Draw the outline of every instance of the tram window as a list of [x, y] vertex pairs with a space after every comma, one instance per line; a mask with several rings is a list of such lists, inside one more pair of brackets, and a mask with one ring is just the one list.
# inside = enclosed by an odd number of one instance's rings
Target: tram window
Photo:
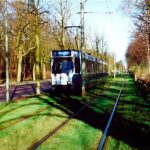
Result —
[[61, 66], [60, 62], [54, 61], [52, 68], [52, 73], [61, 73]]
[[87, 74], [88, 70], [88, 60], [85, 60], [85, 64], [86, 68], [85, 66], [85, 71]]
[[93, 72], [92, 71], [92, 63], [93, 62], [89, 61], [89, 73]]
[[86, 65], [86, 72], [89, 73], [90, 73], [90, 61], [88, 60], [85, 61]]
[[57, 58], [59, 59], [55, 59], [52, 67], [52, 72], [55, 73], [66, 73], [73, 72], [73, 64], [72, 59], [62, 58]]
[[90, 61], [88, 59], [87, 66], [87, 72], [90, 73], [90, 68], [91, 70], [90, 65]]
[[79, 58], [75, 58], [75, 73], [80, 73], [80, 59]]
[[56, 66], [55, 72], [57, 73], [61, 73], [61, 67], [60, 63], [57, 63]]
[[63, 73], [66, 73], [74, 71], [73, 70], [73, 62], [72, 61], [64, 60], [63, 62], [62, 60], [62, 65], [61, 69]]

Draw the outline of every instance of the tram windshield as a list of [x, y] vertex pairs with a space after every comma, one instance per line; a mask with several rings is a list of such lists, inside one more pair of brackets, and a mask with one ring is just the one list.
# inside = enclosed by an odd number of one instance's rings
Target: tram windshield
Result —
[[52, 66], [52, 73], [56, 74], [57, 73], [68, 73], [73, 72], [73, 65], [72, 58], [55, 58]]

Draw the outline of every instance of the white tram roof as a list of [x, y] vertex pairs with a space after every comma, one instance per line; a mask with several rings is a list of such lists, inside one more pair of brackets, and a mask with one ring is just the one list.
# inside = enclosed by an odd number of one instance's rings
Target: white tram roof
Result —
[[82, 52], [75, 50], [54, 50], [51, 52], [51, 56], [54, 57], [70, 57], [68, 56], [73, 57], [73, 56], [76, 57], [80, 57], [80, 53]]
[[[73, 57], [81, 57], [81, 51], [77, 50], [55, 50], [51, 51], [51, 56], [54, 57], [70, 57], [68, 56]], [[87, 60], [95, 62], [97, 61], [98, 63], [102, 63], [103, 61], [103, 64], [108, 64], [106, 62], [98, 58], [96, 58], [90, 55], [91, 54], [84, 53], [83, 57]]]

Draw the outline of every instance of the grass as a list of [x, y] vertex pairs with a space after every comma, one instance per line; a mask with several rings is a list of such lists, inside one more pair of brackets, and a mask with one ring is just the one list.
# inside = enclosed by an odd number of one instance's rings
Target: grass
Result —
[[116, 140], [116, 139], [110, 136], [108, 136], [107, 139], [107, 141], [105, 145], [104, 150], [133, 150], [136, 149], [132, 147], [126, 143], [120, 140]]
[[[41, 150], [52, 149], [63, 150], [67, 149], [68, 150], [77, 150], [75, 149], [82, 150], [86, 149], [88, 150], [97, 149], [100, 139], [102, 135], [102, 130], [99, 129], [103, 129], [106, 124], [103, 123], [107, 120], [112, 108], [113, 104], [114, 104], [114, 100], [104, 97], [97, 97], [92, 103], [89, 108], [86, 109], [81, 115], [77, 116], [77, 118], [72, 120], [51, 138], [44, 142], [38, 149]], [[90, 94], [95, 95], [98, 90], [100, 93], [99, 87], [96, 88], [90, 91], [85, 99], [89, 101]], [[104, 87], [108, 87], [107, 83]], [[112, 97], [116, 95], [111, 94]]]
[[[108, 78], [106, 83], [104, 83], [89, 91], [86, 97], [81, 98], [80, 96], [71, 96], [66, 93], [58, 93], [47, 95], [47, 94], [23, 100], [11, 102], [10, 104], [0, 104], [0, 144], [1, 150], [14, 150], [19, 149], [24, 150], [31, 149], [34, 144], [37, 143], [49, 133], [53, 130], [70, 116], [75, 113], [85, 105], [92, 97], [98, 95], [105, 87], [106, 91], [101, 94], [103, 95], [98, 97], [92, 101], [90, 106], [79, 115], [70, 121], [55, 134], [50, 138], [44, 141], [37, 149], [42, 150], [52, 149], [61, 150], [85, 150], [83, 149], [92, 150], [97, 149], [98, 144], [102, 135], [111, 112], [116, 98], [119, 92], [120, 88], [122, 84], [122, 78]], [[140, 138], [133, 140], [134, 136], [138, 136], [149, 135], [149, 128], [150, 124], [148, 115], [149, 109], [149, 102], [145, 102], [138, 92], [136, 87], [132, 79], [126, 76], [126, 81], [125, 88], [118, 106], [117, 111], [109, 132], [108, 137], [104, 146], [104, 149], [108, 150], [119, 149], [123, 150], [138, 149], [141, 145], [138, 144]], [[148, 146], [147, 143], [142, 140], [143, 146]]]
[[[48, 97], [44, 96], [45, 97], [34, 98], [22, 101], [16, 102], [13, 103], [3, 108], [4, 109], [2, 114], [1, 112], [0, 123], [0, 127], [2, 128], [3, 127], [4, 129], [0, 131], [0, 144], [1, 150], [13, 150], [19, 149], [23, 150], [24, 149], [28, 149], [35, 141], [40, 140], [42, 136], [43, 136], [49, 132], [49, 130], [53, 130], [57, 125], [68, 117], [68, 115], [62, 111], [54, 107], [48, 107], [48, 105], [42, 101], [43, 98], [50, 101], [52, 100]], [[21, 121], [22, 119], [26, 118], [29, 117], [28, 119]], [[13, 124], [15, 125], [9, 126], [9, 124]], [[39, 111], [42, 109], [44, 111]], [[8, 113], [4, 113], [4, 112], [6, 112]]]
[[99, 130], [94, 128], [87, 124], [82, 121], [75, 119], [73, 119], [61, 130], [57, 133], [51, 138], [49, 139], [41, 145], [38, 149], [41, 150], [52, 149], [63, 150], [67, 149], [68, 150], [80, 150], [87, 149], [88, 150], [92, 149], [96, 149], [98, 143], [100, 138], [102, 134]]
[[110, 129], [109, 134], [110, 135], [105, 145], [105, 149], [112, 149], [110, 150], [117, 149], [125, 150], [128, 149], [149, 149], [150, 147], [149, 141], [150, 135], [150, 116], [149, 118], [150, 105], [149, 101], [145, 101], [143, 97], [141, 97], [141, 92], [137, 86], [132, 78], [128, 77], [127, 79], [126, 77], [126, 82], [123, 91], [123, 93], [119, 102], [115, 116], [115, 119], [114, 119]]

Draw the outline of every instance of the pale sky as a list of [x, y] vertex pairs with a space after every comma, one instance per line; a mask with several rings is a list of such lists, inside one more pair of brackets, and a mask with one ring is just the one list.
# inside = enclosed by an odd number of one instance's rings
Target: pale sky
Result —
[[[133, 21], [129, 18], [123, 14], [121, 10], [122, 2], [127, 0], [87, 0], [85, 4], [84, 3], [85, 11], [88, 12], [96, 12], [94, 13], [89, 13], [85, 14], [85, 30], [86, 30], [91, 33], [93, 37], [91, 38], [94, 38], [95, 33], [99, 35], [99, 36], [104, 35], [105, 40], [107, 41], [108, 45], [110, 51], [115, 53], [115, 57], [117, 61], [121, 60], [125, 61], [125, 55], [128, 44], [130, 40], [131, 33], [133, 29]], [[80, 12], [80, 0], [71, 0], [73, 10], [76, 14], [73, 16], [75, 24], [78, 24], [80, 21], [79, 15], [78, 18], [76, 12]], [[105, 12], [112, 12], [112, 14], [109, 14]]]

